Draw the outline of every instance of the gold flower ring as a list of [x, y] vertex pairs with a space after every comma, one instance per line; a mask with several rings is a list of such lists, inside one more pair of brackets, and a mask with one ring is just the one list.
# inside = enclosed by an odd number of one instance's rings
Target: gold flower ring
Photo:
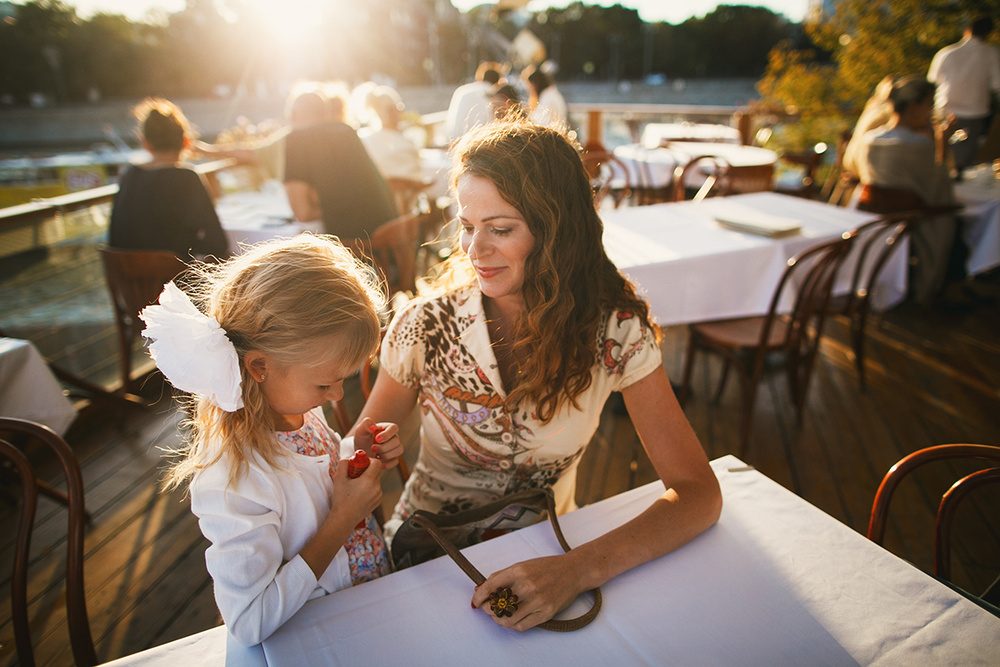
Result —
[[518, 609], [518, 596], [513, 593], [510, 587], [501, 587], [490, 594], [489, 599], [491, 609], [495, 615], [499, 618], [506, 616], [510, 616]]

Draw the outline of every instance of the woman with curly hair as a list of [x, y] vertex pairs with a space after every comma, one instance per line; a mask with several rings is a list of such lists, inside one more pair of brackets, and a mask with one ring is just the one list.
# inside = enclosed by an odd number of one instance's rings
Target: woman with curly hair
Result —
[[421, 451], [393, 516], [385, 525], [388, 536], [416, 509], [452, 513], [486, 504], [516, 491], [547, 486], [553, 490], [559, 514], [574, 509], [576, 466], [597, 427], [602, 409], [612, 391], [621, 391], [640, 438], [667, 491], [651, 507], [622, 526], [564, 555], [525, 561], [495, 573], [473, 594], [472, 605], [479, 608], [496, 587], [512, 586], [522, 602], [513, 616], [493, 620], [522, 631], [545, 621], [569, 605], [575, 597], [636, 566], [680, 547], [715, 523], [721, 509], [720, 490], [702, 447], [674, 397], [662, 360], [658, 329], [650, 318], [648, 305], [607, 257], [602, 242], [603, 229], [578, 149], [557, 131], [512, 119], [472, 130], [457, 144], [452, 184], [458, 199], [459, 246], [436, 281], [434, 294], [416, 298], [395, 316], [383, 343], [380, 372], [361, 417], [402, 423], [418, 401], [421, 408]]

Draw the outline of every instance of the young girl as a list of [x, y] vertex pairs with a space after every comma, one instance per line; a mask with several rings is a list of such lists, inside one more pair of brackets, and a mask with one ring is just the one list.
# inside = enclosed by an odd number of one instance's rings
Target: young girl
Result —
[[[390, 460], [401, 453], [396, 424], [359, 423], [358, 436], [342, 441], [324, 422], [321, 405], [343, 396], [343, 380], [374, 354], [379, 340], [379, 312], [385, 302], [373, 272], [333, 239], [305, 235], [258, 245], [220, 266], [199, 265], [203, 314], [174, 283], [168, 283], [158, 303], [142, 311], [152, 356], [171, 384], [194, 395], [191, 443], [168, 475], [168, 486], [175, 487], [190, 479], [192, 509], [211, 544], [206, 553], [207, 568], [214, 581], [217, 604], [230, 633], [240, 643], [250, 645], [263, 641], [309, 600], [388, 573], [389, 568], [384, 541], [371, 513], [381, 502], [380, 455]], [[341, 450], [348, 454], [357, 446], [372, 454], [371, 466], [361, 476], [351, 480]]]

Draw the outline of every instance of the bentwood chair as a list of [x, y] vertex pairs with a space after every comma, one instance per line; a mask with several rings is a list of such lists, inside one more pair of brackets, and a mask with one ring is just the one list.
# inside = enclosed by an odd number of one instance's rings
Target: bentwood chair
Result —
[[[890, 468], [884, 477], [874, 498], [867, 537], [877, 544], [883, 545], [889, 514], [890, 501], [903, 480], [916, 469], [933, 462], [951, 462], [961, 459], [983, 462], [977, 471], [962, 476], [942, 496], [936, 516], [934, 548], [934, 575], [951, 583], [950, 551], [953, 525], [959, 503], [973, 491], [987, 485], [1000, 482], [1000, 447], [980, 444], [945, 444], [918, 450], [903, 458]], [[993, 605], [1000, 606], [1000, 578], [988, 590], [978, 597]]]
[[386, 177], [385, 181], [393, 196], [399, 213], [404, 214], [412, 212], [421, 208], [420, 203], [421, 197], [429, 187], [433, 185], [434, 181], [426, 179], [413, 179], [402, 177]]
[[614, 208], [618, 208], [622, 203], [631, 199], [632, 195], [632, 179], [627, 165], [613, 154], [606, 151], [591, 151], [583, 154], [582, 158], [585, 169], [589, 175], [594, 196], [595, 206], [600, 209], [605, 200], [609, 198]]
[[[757, 389], [762, 380], [766, 358], [775, 352], [782, 355], [798, 422], [801, 423], [805, 399], [835, 277], [855, 238], [852, 233], [845, 233], [841, 238], [810, 248], [789, 260], [765, 315], [689, 324], [689, 342], [679, 399], [684, 402], [688, 397], [695, 356], [700, 351], [717, 354], [723, 358], [724, 364], [715, 400], [721, 397], [731, 365], [738, 369], [742, 398], [742, 412], [739, 445], [739, 457], [746, 456]], [[782, 312], [782, 304], [787, 292], [793, 304], [789, 312]]]
[[25, 667], [32, 667], [35, 663], [31, 639], [28, 608], [28, 566], [31, 559], [31, 542], [37, 506], [40, 480], [36, 479], [30, 462], [16, 442], [35, 442], [43, 444], [58, 458], [67, 480], [67, 498], [68, 530], [65, 580], [66, 590], [66, 612], [70, 643], [76, 665], [87, 666], [98, 664], [87, 613], [84, 582], [84, 535], [86, 520], [83, 479], [79, 464], [72, 450], [61, 437], [47, 427], [25, 420], [6, 418], [0, 418], [0, 457], [6, 460], [19, 477], [22, 489], [11, 585], [12, 624], [19, 664]]
[[810, 199], [815, 197], [817, 193], [816, 181], [818, 169], [827, 149], [826, 144], [818, 144], [801, 153], [784, 153], [779, 156], [778, 163], [787, 169], [785, 177], [777, 180], [774, 188], [776, 192]]
[[[724, 180], [731, 167], [727, 161], [717, 156], [704, 155], [692, 158], [686, 164], [677, 166], [674, 171], [673, 180], [673, 201], [684, 201], [687, 197], [689, 182], [695, 181], [701, 183], [692, 198], [693, 201], [700, 201], [710, 196], [721, 194], [729, 194], [722, 191]], [[696, 180], [695, 174], [699, 175]]]
[[775, 165], [771, 163], [758, 165], [730, 165], [722, 179], [722, 195], [727, 195], [760, 192], [769, 192], [775, 190]]
[[142, 309], [156, 302], [165, 285], [186, 270], [187, 266], [179, 257], [167, 251], [125, 250], [101, 246], [100, 251], [114, 312], [119, 344], [121, 383], [119, 394], [130, 395], [134, 382], [132, 375], [132, 353], [135, 342], [139, 338], [144, 325], [138, 316]]

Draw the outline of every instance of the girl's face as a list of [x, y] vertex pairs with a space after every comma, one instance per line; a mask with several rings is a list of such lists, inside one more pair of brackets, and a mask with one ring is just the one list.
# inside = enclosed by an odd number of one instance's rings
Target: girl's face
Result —
[[301, 427], [301, 416], [313, 409], [329, 401], [342, 399], [344, 394], [343, 387], [344, 379], [351, 373], [343, 368], [343, 364], [337, 360], [316, 366], [277, 364], [273, 359], [265, 357], [265, 366], [262, 372], [254, 372], [255, 379], [259, 381], [261, 373], [265, 378], [259, 385], [274, 419], [277, 430], [294, 430]]
[[535, 239], [521, 213], [502, 198], [494, 183], [488, 179], [464, 173], [457, 182], [458, 216], [462, 228], [460, 236], [461, 247], [469, 256], [475, 269], [483, 295], [492, 299], [522, 302], [522, 289], [524, 281], [526, 259], [535, 245]]

